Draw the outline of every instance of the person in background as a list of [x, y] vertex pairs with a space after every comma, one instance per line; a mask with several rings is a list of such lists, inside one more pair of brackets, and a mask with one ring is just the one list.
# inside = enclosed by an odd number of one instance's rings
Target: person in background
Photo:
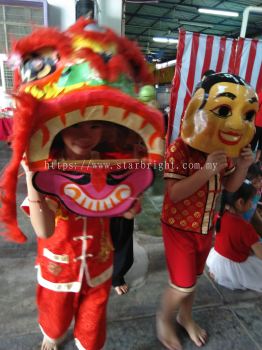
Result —
[[251, 223], [255, 229], [258, 234], [262, 237], [262, 217], [257, 208], [259, 202], [261, 197], [262, 187], [262, 172], [260, 163], [253, 163], [248, 170], [247, 179], [256, 189], [256, 193], [254, 197], [252, 199], [252, 205], [250, 209], [243, 213], [243, 218]]
[[[134, 259], [133, 242], [134, 222], [134, 218], [118, 217], [112, 217], [110, 220], [110, 230], [112, 241], [114, 248], [113, 273], [112, 280], [112, 285], [119, 296], [127, 293], [129, 289], [124, 277], [133, 265]], [[135, 158], [139, 158], [145, 154], [146, 148], [144, 144], [134, 132], [120, 125], [116, 126], [111, 123], [107, 123], [104, 128], [102, 140], [106, 140], [100, 144], [98, 148], [100, 152], [105, 152], [113, 156], [117, 153], [119, 158], [130, 159]], [[140, 207], [136, 210], [140, 211]]]
[[211, 277], [219, 284], [230, 289], [251, 289], [262, 293], [262, 243], [259, 239], [259, 237], [252, 225], [243, 218], [244, 213], [248, 211], [252, 206], [252, 202], [257, 190], [250, 182], [244, 182], [238, 190], [233, 193], [225, 192], [222, 194], [221, 207], [216, 223], [216, 232], [214, 248], [211, 249], [206, 263], [208, 267]]
[[115, 217], [110, 219], [110, 229], [114, 251], [113, 273], [112, 280], [112, 285], [118, 295], [127, 294], [129, 287], [125, 281], [124, 277], [129, 270], [132, 266], [134, 261], [133, 242], [134, 219], [128, 219], [120, 217]]

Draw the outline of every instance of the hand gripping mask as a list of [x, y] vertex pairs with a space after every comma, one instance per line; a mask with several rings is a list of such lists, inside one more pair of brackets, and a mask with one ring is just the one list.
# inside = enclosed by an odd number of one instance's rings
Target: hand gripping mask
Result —
[[238, 157], [241, 149], [248, 144], [252, 139], [255, 131], [254, 120], [258, 107], [258, 101], [256, 93], [253, 88], [249, 85], [241, 78], [235, 75], [226, 73], [218, 73], [207, 76], [196, 88], [185, 112], [181, 129], [181, 136], [185, 143], [192, 147], [208, 154], [218, 150], [224, 150], [229, 157]]
[[[47, 28], [41, 29], [18, 41], [14, 46], [11, 58], [16, 64], [15, 83], [16, 110], [14, 114], [13, 156], [4, 174], [1, 185], [1, 217], [7, 228], [6, 237], [21, 243], [26, 238], [17, 226], [16, 215], [16, 182], [19, 165], [24, 153], [30, 170], [35, 172], [33, 183], [38, 191], [55, 196], [70, 210], [79, 215], [99, 217], [120, 215], [131, 207], [136, 199], [152, 182], [153, 177], [150, 163], [156, 164], [162, 160], [164, 132], [162, 114], [150, 104], [139, 100], [139, 90], [153, 81], [144, 58], [136, 45], [125, 38], [117, 36], [111, 29], [99, 27], [94, 21], [82, 18], [66, 31], [61, 33], [54, 29]], [[74, 157], [70, 158], [70, 153], [74, 152]]]

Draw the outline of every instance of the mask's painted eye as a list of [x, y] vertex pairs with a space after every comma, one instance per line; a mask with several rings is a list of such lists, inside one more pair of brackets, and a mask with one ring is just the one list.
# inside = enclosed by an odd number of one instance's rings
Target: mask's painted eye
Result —
[[255, 110], [251, 110], [247, 112], [246, 112], [245, 116], [245, 120], [250, 122], [255, 118], [256, 112]]
[[221, 105], [221, 106], [214, 108], [216, 109], [211, 110], [211, 112], [213, 112], [217, 117], [222, 118], [227, 118], [231, 116], [232, 115], [232, 111], [230, 106], [226, 105]]
[[107, 175], [107, 181], [106, 181], [108, 185], [116, 185], [120, 183], [125, 180], [125, 179], [129, 177], [130, 173], [130, 171], [128, 170], [119, 170], [121, 171], [112, 172]]
[[66, 172], [65, 170], [64, 175], [61, 176], [68, 179], [71, 181], [80, 185], [85, 185], [89, 183], [90, 183], [91, 179], [91, 175], [89, 174], [84, 174], [72, 171], [71, 171]]
[[32, 56], [32, 57], [27, 58], [23, 63], [21, 68], [21, 72], [22, 82], [25, 83], [41, 79], [53, 73], [56, 69], [56, 65], [58, 58], [54, 58], [49, 56], [33, 55]]

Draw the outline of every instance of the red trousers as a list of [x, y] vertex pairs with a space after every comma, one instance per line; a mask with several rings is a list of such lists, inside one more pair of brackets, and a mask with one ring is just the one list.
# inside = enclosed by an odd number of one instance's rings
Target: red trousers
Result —
[[111, 286], [111, 278], [99, 286], [93, 288], [83, 283], [80, 293], [66, 292], [57, 292], [49, 290], [39, 285], [37, 289], [37, 302], [39, 314], [38, 318], [40, 327], [46, 336], [55, 342], [64, 336], [73, 318], [75, 319], [74, 330], [74, 335], [78, 348], [82, 350], [100, 350], [104, 345], [106, 337], [106, 309]]
[[163, 223], [162, 228], [166, 259], [171, 283], [173, 287], [189, 291], [195, 287], [198, 276], [202, 274], [204, 269], [206, 260], [212, 245], [212, 231], [204, 235], [185, 231], [181, 231], [174, 228]]

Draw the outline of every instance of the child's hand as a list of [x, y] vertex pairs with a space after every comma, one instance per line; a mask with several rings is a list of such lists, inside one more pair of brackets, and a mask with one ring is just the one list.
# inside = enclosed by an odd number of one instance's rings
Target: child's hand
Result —
[[131, 209], [127, 211], [123, 214], [123, 218], [130, 220], [134, 218], [136, 214], [132, 209]]
[[135, 202], [133, 206], [127, 211], [122, 215], [125, 219], [129, 219], [130, 220], [134, 218], [135, 216], [141, 212], [141, 201], [139, 197]]
[[252, 146], [248, 145], [241, 150], [240, 155], [237, 161], [237, 166], [240, 168], [249, 168], [250, 165], [253, 164], [254, 160], [254, 157], [252, 152], [251, 147]]
[[223, 151], [215, 151], [208, 155], [206, 162], [204, 166], [205, 170], [209, 172], [213, 175], [220, 173], [223, 170], [228, 166], [227, 157], [225, 152]]
[[22, 167], [25, 173], [26, 177], [32, 177], [34, 173], [35, 172], [30, 171], [28, 165], [27, 160], [26, 162], [25, 154], [22, 159], [20, 164]]

